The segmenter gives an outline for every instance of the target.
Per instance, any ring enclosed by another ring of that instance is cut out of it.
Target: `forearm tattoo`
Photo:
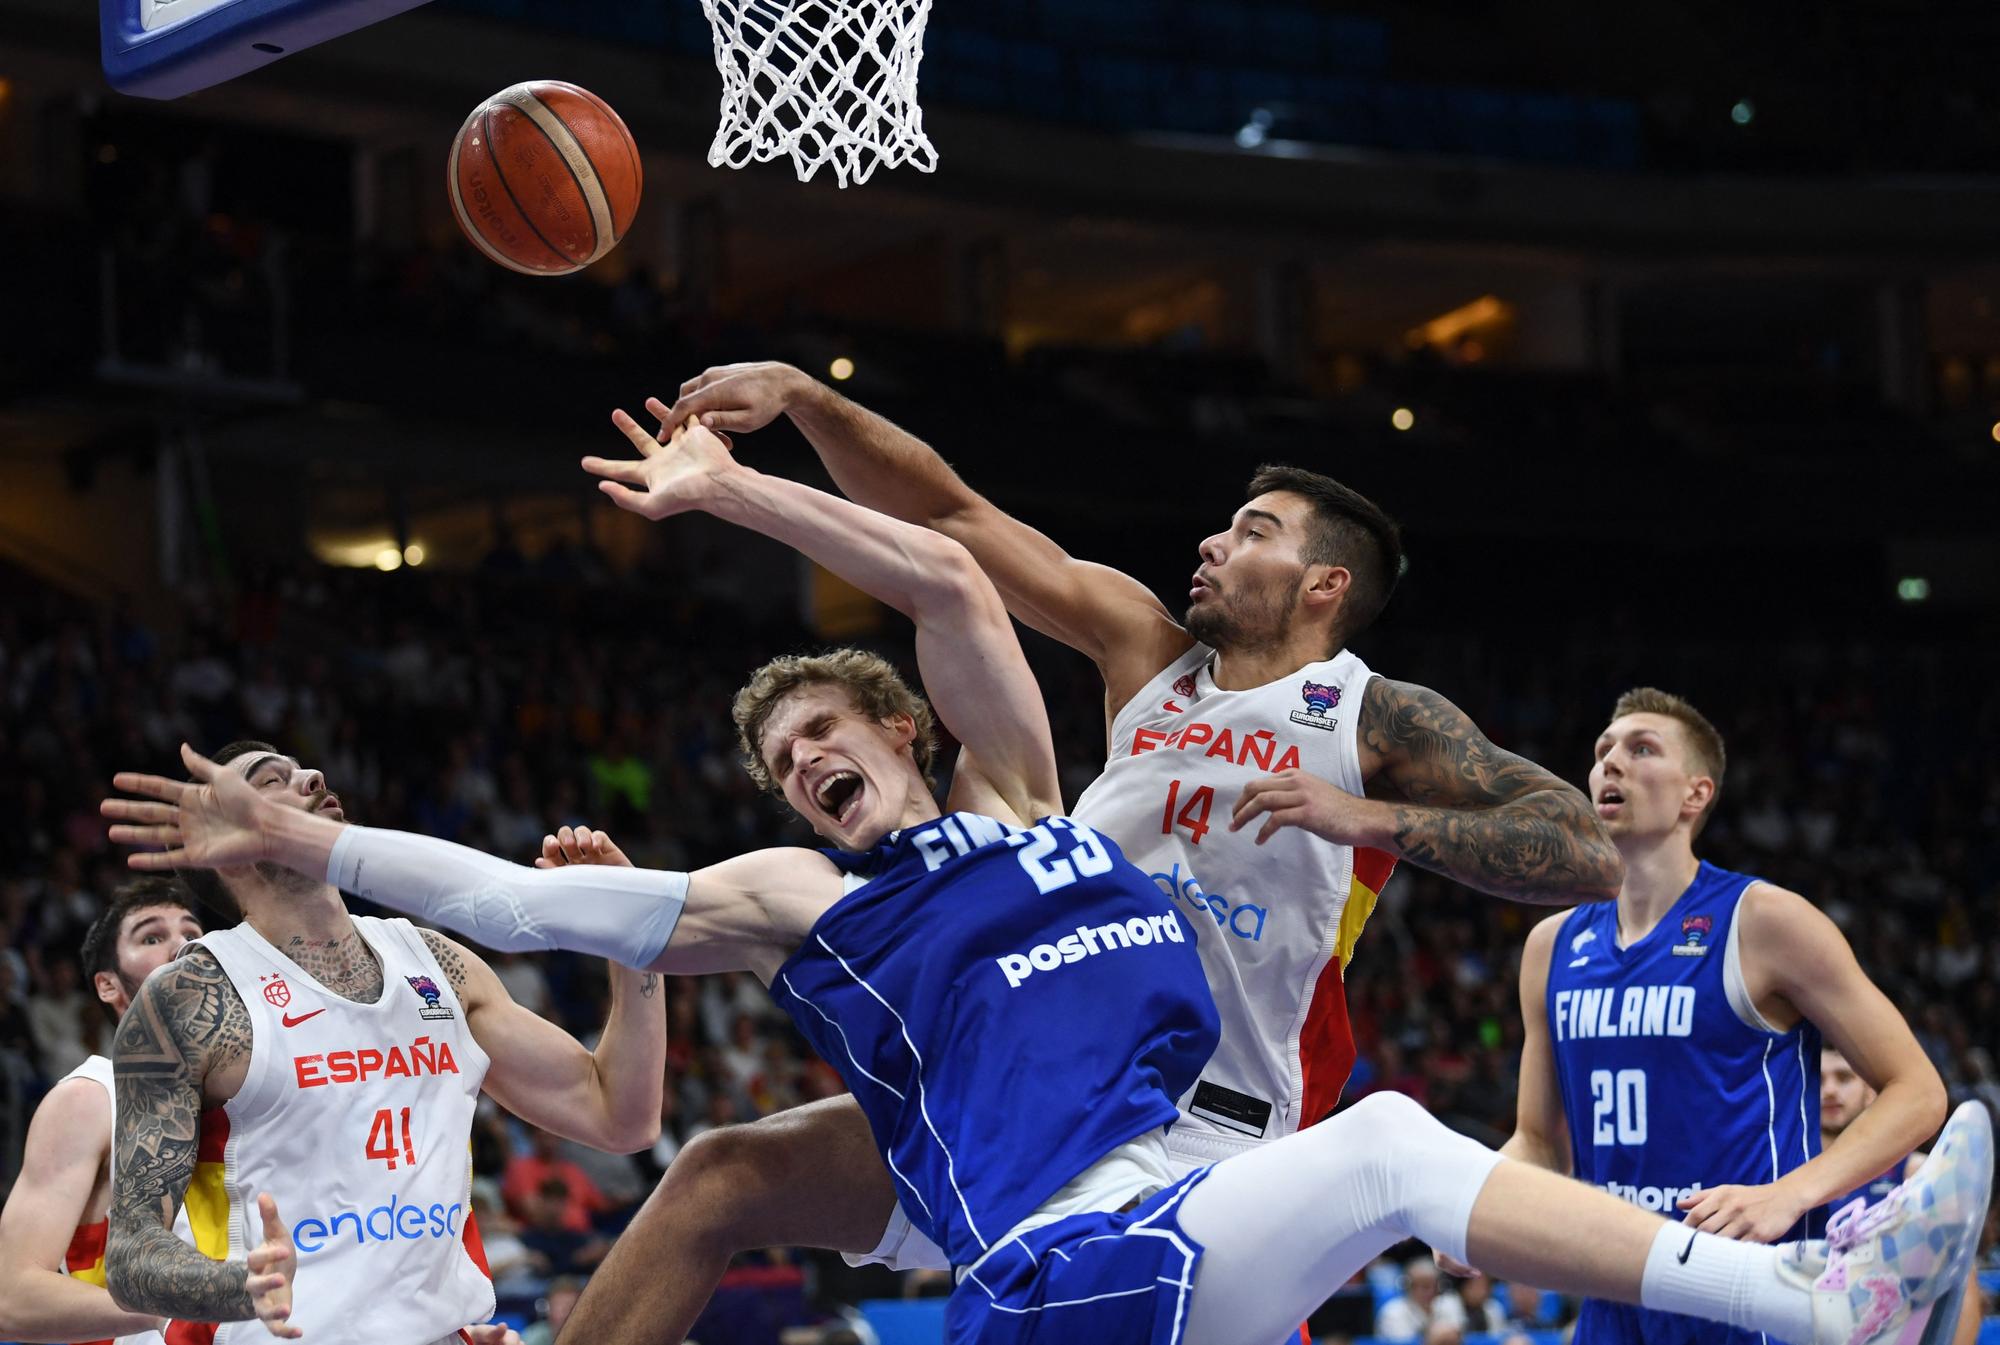
[[[1494,896],[1557,906],[1615,897],[1622,882],[1622,862],[1583,794],[1544,768],[1493,745],[1462,711],[1428,688],[1376,678],[1365,692],[1358,731],[1364,743],[1381,758],[1395,814],[1394,843],[1402,859]]]
[[[106,1259],[107,1284],[116,1302],[128,1309],[205,1323],[255,1318],[244,1262],[212,1260],[176,1236],[171,1228],[195,1166],[204,1077],[249,1052],[251,1023],[240,997],[215,957],[198,947],[147,981],[118,1027],[114,1048],[116,1115],[114,1131],[115,1168]]]

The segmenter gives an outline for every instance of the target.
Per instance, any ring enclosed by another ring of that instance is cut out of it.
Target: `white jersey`
[[[468,1030],[463,1006],[416,927],[404,919],[352,918],[380,962],[385,988],[375,1004],[359,1004],[328,990],[246,924],[199,939],[228,974],[250,1014],[253,1041],[245,1080],[237,1096],[204,1117],[200,1152],[219,1157],[229,1257],[242,1258],[263,1239],[257,1196],[269,1191],[299,1253],[292,1321],[316,1345],[416,1345],[457,1338],[458,1329],[489,1317],[496,1301],[470,1207],[470,1134],[488,1058]],[[261,1322],[224,1323],[213,1338],[221,1345],[268,1339]]]
[[[1076,817],[1109,836],[1175,900],[1191,922],[1222,1021],[1221,1044],[1195,1088],[1179,1101],[1183,1115],[1169,1137],[1169,1149],[1182,1161],[1209,1162],[1322,1119],[1335,1107],[1355,1057],[1341,980],[1359,934],[1396,862],[1385,852],[1334,845],[1297,828],[1282,829],[1263,846],[1254,844],[1260,821],[1232,834],[1227,827],[1241,788],[1260,776],[1295,767],[1359,796],[1363,791],[1355,726],[1371,670],[1347,651],[1258,688],[1221,690],[1212,679],[1213,650],[1198,644],[1155,676],[1114,718],[1107,767],[1072,809]]]
[[[78,1225],[62,1262],[65,1274],[103,1288],[106,1284],[104,1256],[108,1232],[108,1216]],[[109,1058],[93,1054],[60,1080],[85,1079],[100,1085],[107,1095],[115,1125],[116,1099],[113,1063]],[[151,1330],[117,1338],[115,1345],[164,1345],[161,1333]],[[196,1241],[184,1206],[176,1215],[175,1234],[191,1244]],[[108,1187],[115,1179],[115,1146],[108,1131],[105,1163]]]

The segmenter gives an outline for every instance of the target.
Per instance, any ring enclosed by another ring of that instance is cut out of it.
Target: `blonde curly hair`
[[[912,690],[889,661],[859,648],[845,648],[818,655],[789,655],[774,659],[757,669],[733,699],[732,714],[744,767],[761,790],[783,795],[762,755],[763,731],[770,716],[785,697],[802,688],[821,685],[842,688],[859,714],[878,721],[903,713],[914,721],[916,730],[911,746],[914,761],[927,786],[934,788],[933,765],[937,749],[936,720],[926,698]]]

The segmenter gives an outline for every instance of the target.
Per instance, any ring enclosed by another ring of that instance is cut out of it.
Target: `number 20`
[[[1593,1101],[1592,1139],[1595,1146],[1626,1145],[1643,1145],[1648,1138],[1646,1074],[1642,1070],[1628,1069],[1619,1071],[1593,1070],[1589,1077]]]

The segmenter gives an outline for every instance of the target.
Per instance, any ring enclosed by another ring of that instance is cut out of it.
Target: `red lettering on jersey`
[[[1283,756],[1272,769],[1274,773],[1281,773],[1285,771],[1300,768],[1300,754],[1298,748],[1294,745],[1289,745]]]
[[[1182,731],[1181,740],[1178,745],[1183,749],[1212,741],[1213,727],[1205,722],[1197,722],[1189,725]]]
[[[388,1078],[399,1077],[409,1078],[460,1072],[448,1043],[421,1036],[407,1047],[393,1045],[385,1052],[371,1047],[294,1057],[295,1081],[300,1088],[365,1082],[374,1077]]]
[[[1270,769],[1275,743],[1275,736],[1270,730],[1259,730],[1252,734],[1246,734],[1240,741],[1237,763],[1241,765],[1254,758],[1258,769],[1266,771]]]
[[[1169,736],[1159,731],[1143,728],[1136,729],[1133,750],[1134,755],[1153,750]]]
[[[1208,757],[1220,756],[1226,761],[1233,759],[1234,742],[1231,730],[1225,727],[1204,755]]]

